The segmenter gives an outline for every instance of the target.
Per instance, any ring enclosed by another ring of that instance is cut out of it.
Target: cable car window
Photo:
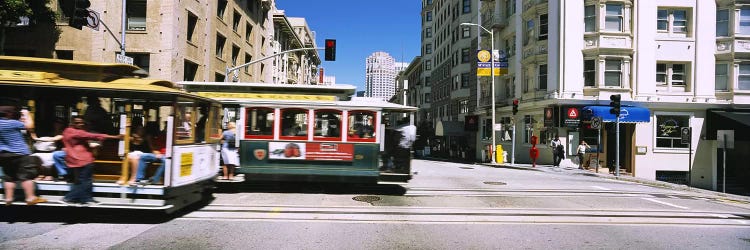
[[[315,113],[315,119],[314,136],[338,138],[341,137],[341,111],[335,110],[316,110]]]
[[[308,118],[308,110],[304,109],[281,109],[281,136],[286,137],[303,137],[307,138]],[[296,139],[303,139],[301,138],[293,138]]]
[[[272,136],[275,117],[274,109],[268,108],[258,108],[254,107],[252,108],[247,108],[246,121],[245,127],[246,135],[251,136],[255,135],[268,136]]]

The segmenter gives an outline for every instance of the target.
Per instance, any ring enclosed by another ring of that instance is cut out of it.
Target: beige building
[[[273,0],[238,1],[234,0],[161,1],[127,0],[126,7],[125,54],[132,58],[134,63],[150,73],[150,77],[179,81],[224,81],[226,77],[226,68],[271,56],[274,52],[275,28],[274,13],[278,13]],[[102,24],[96,30],[84,27],[81,31],[68,26],[68,19],[61,11],[59,1],[52,1],[52,7],[61,13],[57,27],[61,34],[57,43],[42,43],[35,40],[44,38],[39,31],[19,30],[9,32],[5,54],[14,55],[46,57],[104,62],[115,62],[120,49],[122,18],[122,0],[91,1],[90,10],[97,12]],[[285,64],[276,64],[272,57],[239,70],[229,76],[231,80],[246,82],[274,82],[274,72],[285,70]],[[297,61],[296,68],[306,73],[296,77],[297,81],[286,81],[282,83],[296,83],[311,82],[320,61],[316,50],[306,53],[304,65]],[[304,21],[299,25],[304,26],[302,38],[311,40],[314,47],[314,37]],[[302,42],[295,42],[289,49],[309,45]]]

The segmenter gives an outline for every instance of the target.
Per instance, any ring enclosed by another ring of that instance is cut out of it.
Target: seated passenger
[[[159,183],[166,167],[165,163],[166,145],[166,133],[159,133],[157,136],[153,137],[153,148],[159,150],[154,150],[150,153],[142,153],[139,159],[136,178],[139,184],[146,185]],[[147,179],[145,177],[145,173],[147,168],[150,163],[159,163],[160,165],[157,169],[152,177]],[[158,127],[156,129],[158,132]]]
[[[132,131],[130,143],[130,151],[127,155],[128,163],[130,167],[130,172],[128,182],[129,185],[134,185],[137,181],[137,175],[139,160],[143,154],[152,152],[152,148],[150,139],[142,126],[134,126],[134,130]],[[124,180],[125,176],[122,176],[121,179],[116,182],[118,184],[124,184]]]

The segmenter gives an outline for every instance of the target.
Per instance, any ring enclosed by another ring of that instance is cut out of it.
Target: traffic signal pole
[[[325,50],[325,48],[298,48],[300,49],[295,49],[279,52],[279,53],[264,57],[253,61],[236,66],[231,68],[227,67],[225,73],[226,73],[224,82],[231,82],[229,76],[232,72],[249,65],[257,63],[264,60],[285,54],[293,52],[303,51],[310,50]]]

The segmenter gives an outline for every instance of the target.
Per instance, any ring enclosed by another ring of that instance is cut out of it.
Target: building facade
[[[385,52],[379,51],[380,52],[375,52],[366,58],[365,90],[365,97],[375,97],[387,101],[396,94],[396,76],[397,74],[395,65],[396,65],[395,59]]]
[[[480,0],[423,0],[421,13],[422,17],[421,45],[422,49],[422,83],[419,92],[426,101],[419,108],[426,110],[423,114],[425,120],[430,120],[429,124],[436,135],[429,142],[433,154],[447,157],[473,159],[477,151],[476,131],[464,129],[464,123],[468,115],[471,120],[478,111],[477,106],[480,87],[477,83],[476,68],[477,36],[479,28],[460,24],[465,23],[478,23]]]
[[[279,32],[274,18],[279,13],[273,0],[234,1],[210,1],[206,0],[173,2],[166,1],[126,0],[125,50],[127,56],[133,58],[133,63],[149,72],[150,77],[178,81],[224,81],[226,77],[226,68],[260,59],[271,55],[280,48],[277,33],[294,33],[293,37],[299,41],[290,42],[284,37],[284,44],[294,44],[293,48],[301,48],[305,46],[314,46],[314,36],[303,20],[288,21],[289,28]],[[46,37],[46,35],[19,29],[9,32],[6,44],[8,55],[32,56],[105,62],[115,62],[121,48],[122,0],[92,1],[89,9],[97,12],[102,22],[113,30],[107,31],[103,24],[98,27],[98,32],[86,27],[80,30],[68,26],[68,20],[58,0],[51,3],[53,8],[58,10],[59,15],[57,27],[61,37],[51,46],[42,46],[28,41]],[[245,67],[231,74],[228,80],[248,82],[314,83],[316,68],[320,61],[315,50],[296,54],[298,60],[293,62],[268,59]],[[276,72],[283,71],[289,74],[286,81],[275,80]]]
[[[487,160],[493,131],[490,97],[495,94],[497,123],[502,130],[495,131],[498,143],[509,155],[505,162],[530,163],[531,136],[537,136],[541,155],[536,163],[549,164],[552,159],[547,143],[556,136],[564,142],[569,159],[582,140],[590,145],[583,166],[616,168],[614,159],[619,158],[622,174],[687,184],[720,191],[723,180],[727,178],[727,188],[747,189],[750,182],[750,170],[739,162],[741,152],[750,152],[748,133],[750,114],[750,80],[749,47],[750,22],[743,21],[750,10],[745,4],[750,2],[735,0],[704,1],[700,0],[616,0],[530,1],[508,0],[481,1],[480,12],[467,15],[465,22],[478,22],[493,32],[495,47],[505,52],[509,61],[508,74],[495,77],[495,92],[490,91],[488,77],[480,77],[477,92],[456,88],[460,71],[455,60],[448,64],[434,63],[442,54],[453,55],[459,44],[438,41],[444,38],[455,40],[454,35],[443,35],[460,27],[453,22],[455,9],[470,1],[424,0],[422,38],[425,88],[432,92],[431,110],[436,121],[460,121],[460,113],[475,116],[481,121],[474,142],[476,160]],[[728,150],[728,158],[723,160],[716,131],[735,126],[735,149]],[[620,95],[624,106],[620,114],[619,139],[618,143],[614,115],[608,113],[611,95]],[[490,35],[484,32],[479,39],[479,47],[490,49]],[[436,124],[436,140],[454,124]],[[468,96],[469,107],[465,110],[460,103],[462,96]],[[519,100],[519,112],[514,115],[510,103]],[[594,116],[603,119],[599,130],[591,121]],[[721,164],[728,163],[725,177]],[[463,68],[473,75],[471,65]],[[680,132],[690,130],[683,140]],[[453,50],[443,48],[443,43]]]

